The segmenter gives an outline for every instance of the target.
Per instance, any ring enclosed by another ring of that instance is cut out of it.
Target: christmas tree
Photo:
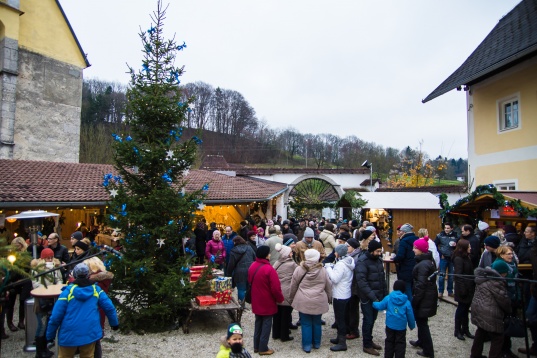
[[[194,211],[208,188],[208,184],[200,183],[199,191],[186,193],[184,189],[186,175],[195,158],[197,145],[202,141],[196,137],[183,139],[181,125],[185,119],[192,99],[183,100],[179,81],[184,69],[174,66],[176,55],[186,48],[185,43],[178,45],[174,38],[165,41],[163,34],[163,26],[166,10],[159,0],[157,10],[151,17],[152,23],[149,29],[139,34],[143,47],[143,61],[139,71],[129,67],[131,79],[127,93],[128,132],[122,135],[114,134],[116,175],[109,173],[105,175],[103,184],[111,196],[107,218],[108,224],[122,233],[121,243],[124,249],[123,257],[110,257],[107,261],[115,275],[110,294],[119,312],[122,330],[155,331],[168,329],[174,326],[197,289],[189,284],[188,269],[192,256],[190,250],[183,251],[183,239],[190,228]]]

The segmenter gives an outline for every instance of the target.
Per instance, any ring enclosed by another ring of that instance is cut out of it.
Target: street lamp
[[[361,166],[370,169],[370,191],[373,192],[373,187],[372,176],[373,168],[372,170],[373,164],[368,162],[368,160],[367,160],[363,162]]]
[[[37,232],[42,229],[43,222],[43,218],[48,217],[56,217],[60,215],[55,213],[51,213],[41,210],[29,211],[24,211],[19,214],[11,216],[5,219],[18,219],[23,221],[26,231],[30,233],[31,242],[33,245],[33,258],[36,259],[37,257]]]

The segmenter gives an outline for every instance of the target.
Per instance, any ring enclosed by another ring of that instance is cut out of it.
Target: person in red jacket
[[[250,267],[248,271],[248,281],[251,286],[251,299],[252,311],[255,315],[254,344],[254,352],[263,355],[271,355],[275,350],[269,349],[268,344],[272,327],[272,321],[273,315],[277,313],[278,309],[277,304],[284,301],[284,297],[282,292],[278,274],[269,262],[270,256],[270,248],[264,245],[259,247],[256,253],[256,261]]]

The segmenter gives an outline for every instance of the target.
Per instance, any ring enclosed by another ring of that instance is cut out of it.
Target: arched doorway
[[[297,183],[289,193],[289,205],[297,214],[301,214],[305,210],[315,210],[320,212],[323,208],[332,206],[340,199],[340,195],[334,186],[326,180],[318,178],[307,178]]]

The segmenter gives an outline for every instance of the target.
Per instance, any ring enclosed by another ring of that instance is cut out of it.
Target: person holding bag
[[[295,269],[291,280],[291,284],[289,300],[293,308],[299,311],[302,335],[302,348],[306,353],[310,353],[312,348],[319,349],[321,344],[322,330],[321,318],[322,314],[328,312],[332,296],[331,282],[325,269],[319,261],[321,256],[319,251],[315,249],[308,249],[303,252],[305,260]]]
[[[248,281],[250,284],[251,303],[252,311],[255,315],[254,344],[254,353],[259,353],[259,355],[271,355],[275,350],[269,349],[268,344],[272,327],[272,322],[273,316],[278,312],[277,303],[282,303],[284,300],[278,275],[274,268],[270,265],[270,248],[267,246],[260,246],[256,253],[256,260],[250,267],[248,271]]]

